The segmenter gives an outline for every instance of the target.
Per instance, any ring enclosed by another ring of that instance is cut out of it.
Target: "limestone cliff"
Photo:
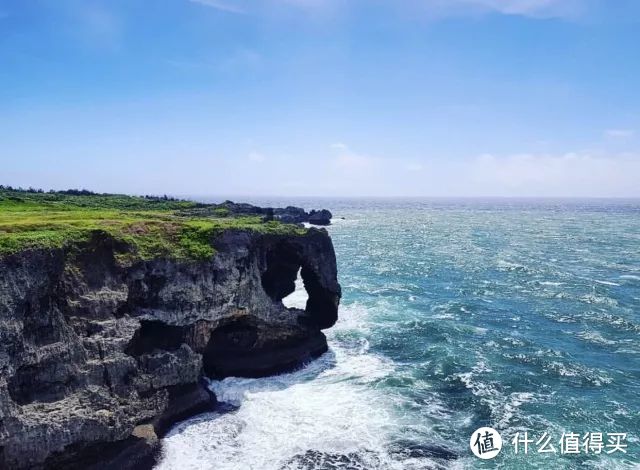
[[[322,330],[335,324],[340,296],[334,249],[326,231],[311,229],[306,234],[272,235],[240,230],[227,230],[212,241],[217,254],[207,261],[179,261],[165,258],[124,264],[120,256],[128,247],[99,231],[89,241],[66,248],[29,250],[0,257],[0,468],[125,468],[150,464],[158,439],[174,421],[211,407],[215,400],[202,384],[202,376],[221,377],[231,375],[260,376],[289,369],[323,353],[328,348]],[[300,270],[309,297],[305,311],[285,308],[281,300],[294,290],[294,282]]]

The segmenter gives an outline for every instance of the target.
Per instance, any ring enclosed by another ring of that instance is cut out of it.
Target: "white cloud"
[[[509,15],[516,15],[532,17],[575,17],[584,9],[588,0],[414,0],[399,2],[395,0],[383,0],[382,3],[392,8],[409,9],[414,12],[415,8],[426,11],[427,15],[440,16],[453,16],[491,12]],[[267,11],[276,7],[291,7],[315,15],[324,11],[333,11],[350,6],[340,0],[189,0],[189,1],[228,12],[241,14],[258,11]]]
[[[422,0],[425,7],[432,13],[440,15],[462,15],[472,13],[493,12],[508,15],[517,15],[531,17],[575,17],[582,11],[586,4],[586,0]]]
[[[248,160],[255,163],[260,163],[265,162],[266,158],[263,154],[256,152],[250,152],[248,156]]]
[[[352,151],[348,146],[342,143],[335,143],[330,146],[337,155],[334,158],[332,162],[334,167],[342,171],[353,172],[358,172],[372,168],[375,162],[375,159]]]
[[[600,156],[578,153],[567,153],[560,155],[521,154],[505,156],[483,155],[476,158],[461,177],[467,183],[472,194],[479,195],[514,196],[638,196],[637,177],[640,172],[640,159],[637,155]]]
[[[340,154],[334,161],[335,166],[340,169],[345,170],[356,170],[368,168],[371,166],[371,160],[367,157],[361,155],[353,154]]]
[[[279,9],[278,7],[296,9],[312,16],[324,16],[328,13],[338,10],[345,6],[343,0],[189,0],[189,1],[221,10],[229,13],[246,14],[256,13],[269,14]]]
[[[420,163],[412,162],[414,163],[409,163],[405,165],[405,168],[407,171],[416,172],[422,171],[424,168],[424,166]]]
[[[101,4],[87,2],[70,11],[70,15],[73,20],[71,27],[71,34],[76,35],[82,41],[100,49],[113,50],[119,50],[122,46],[123,36],[125,29],[125,23],[124,18],[118,15],[112,10]]]
[[[628,138],[634,136],[635,132],[634,130],[630,129],[609,129],[605,131],[605,135],[608,137],[617,138]]]
[[[346,145],[339,143],[331,146],[336,155],[331,161],[331,170],[326,181],[326,190],[319,193],[339,195],[406,196],[461,196],[480,197],[484,196],[519,197],[635,197],[640,196],[637,178],[640,173],[640,155],[629,154],[611,155],[592,154],[584,152],[572,152],[561,154],[524,154],[501,155],[487,154],[459,159],[425,158],[418,160],[408,160],[400,158],[372,157],[355,152]]]
[[[226,12],[238,14],[242,14],[246,13],[246,9],[237,4],[237,0],[222,1],[218,0],[188,0],[191,2],[214,8]]]

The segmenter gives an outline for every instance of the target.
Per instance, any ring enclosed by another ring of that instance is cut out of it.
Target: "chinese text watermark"
[[[546,432],[535,434],[527,432],[516,432],[510,442],[515,454],[527,454],[531,453],[568,455],[573,454],[600,454],[627,453],[628,449],[627,438],[627,433],[611,432],[613,433],[591,432],[581,434],[573,432],[564,432],[559,438]],[[470,447],[475,456],[482,459],[492,459],[497,456],[502,448],[502,437],[494,428],[482,427],[473,432],[470,441]]]

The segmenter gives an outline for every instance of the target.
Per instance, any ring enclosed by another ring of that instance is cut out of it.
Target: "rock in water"
[[[335,324],[341,292],[337,279],[335,254],[330,238],[324,230],[310,229],[306,234],[272,235],[240,230],[226,230],[213,242],[217,254],[207,261],[147,260],[124,266],[117,255],[127,248],[105,234],[96,234],[90,241],[62,249],[35,249],[0,257],[0,468],[131,468],[151,464],[159,439],[173,422],[210,408],[215,400],[201,383],[203,375],[222,377],[230,375],[259,376],[287,370],[323,353],[328,348],[322,330]],[[305,310],[285,308],[281,300],[293,291],[299,270],[309,296]]]
[[[308,213],[301,208],[290,206],[282,209],[275,209],[274,214],[275,218],[285,223],[300,223],[307,222],[316,225],[330,225],[332,217],[332,213],[328,210],[324,209],[318,211],[312,210]]]
[[[309,214],[308,223],[315,225],[331,225],[332,214],[329,210],[323,209],[318,211],[312,210]]]

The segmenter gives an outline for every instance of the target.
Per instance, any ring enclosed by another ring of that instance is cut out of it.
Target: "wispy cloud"
[[[607,137],[624,139],[625,138],[629,138],[635,135],[635,131],[631,129],[609,129],[604,132]]]
[[[439,15],[459,15],[488,12],[510,15],[515,15],[531,17],[573,17],[581,13],[586,6],[586,0],[423,0],[423,5],[433,13]]]
[[[346,151],[348,150],[348,146],[346,144],[339,142],[337,143],[331,144],[330,147],[335,150],[342,151]]]
[[[70,11],[71,23],[65,26],[69,28],[70,33],[80,38],[85,43],[101,49],[110,50],[117,50],[122,47],[125,31],[125,20],[122,16],[118,14],[112,9],[100,4],[87,2]]]
[[[371,157],[354,151],[341,142],[330,146],[335,154],[331,162],[331,171],[327,180],[327,189],[339,194],[402,196],[497,196],[580,197],[639,196],[636,175],[640,174],[640,154],[603,154],[584,152],[551,153],[487,154],[444,161],[427,157],[414,160],[384,156]]]
[[[239,48],[228,57],[220,62],[220,69],[224,71],[251,70],[259,69],[263,63],[263,58],[261,54],[254,50],[245,48]]]
[[[541,154],[519,154],[503,156],[485,155],[477,157],[469,167],[469,172],[464,175],[470,187],[477,194],[507,196],[624,196],[637,195],[636,175],[640,174],[640,158],[636,155],[601,156],[584,153],[568,153],[559,155]]]
[[[353,172],[359,172],[371,168],[374,163],[374,158],[354,152],[345,143],[335,143],[330,146],[336,155],[332,161],[333,166],[340,171]]]
[[[184,72],[212,74],[221,73],[236,74],[234,73],[242,74],[255,72],[260,70],[264,63],[263,55],[253,50],[244,48],[240,48],[230,52],[228,56],[181,58],[171,58],[164,61],[166,65]]]
[[[266,158],[262,153],[256,152],[250,152],[248,156],[248,160],[255,163],[260,163],[265,162]]]
[[[507,15],[514,15],[545,18],[552,17],[574,17],[584,10],[588,0],[413,0],[405,2],[399,2],[395,0],[382,0],[379,4],[394,9],[410,9],[414,12],[416,8],[424,11],[429,15],[437,17],[450,16],[457,16],[482,13],[497,13]],[[193,3],[197,3],[230,13],[243,14],[261,11],[266,11],[274,7],[291,7],[314,15],[327,10],[332,11],[346,7],[354,8],[355,3],[348,5],[340,0],[187,0]]]
[[[407,163],[404,167],[407,171],[412,172],[419,172],[424,170],[424,165],[420,163],[414,162],[410,163]]]
[[[217,9],[223,11],[230,13],[239,14],[243,14],[248,13],[246,9],[238,4],[237,1],[231,0],[227,1],[215,0],[189,0],[190,2],[199,4]]]

